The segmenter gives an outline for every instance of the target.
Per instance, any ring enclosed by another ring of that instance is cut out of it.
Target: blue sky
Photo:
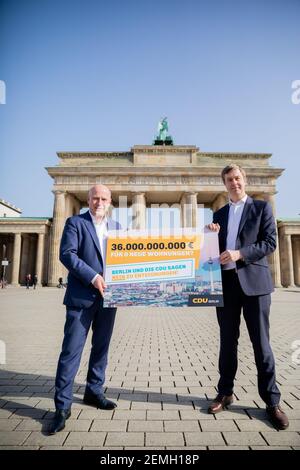
[[[197,145],[202,151],[247,152],[272,152],[271,165],[287,169],[278,181],[277,212],[278,217],[295,217],[299,214],[300,134],[300,105],[292,104],[292,82],[300,78],[300,0],[294,0],[227,0],[171,0],[105,0],[0,0],[0,79],[6,83],[6,105],[0,105],[0,197],[22,208],[24,216],[51,216],[53,204],[52,181],[43,167],[58,164],[57,151],[91,151],[128,150],[135,144],[150,144],[156,131],[157,123],[162,116],[168,116],[170,132],[176,144]]]

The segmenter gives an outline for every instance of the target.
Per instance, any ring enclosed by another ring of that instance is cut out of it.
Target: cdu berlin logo
[[[215,306],[222,307],[223,305],[223,299],[221,295],[205,294],[190,294],[188,300],[188,306],[192,306],[196,307],[201,305],[202,306],[206,306],[210,307]]]

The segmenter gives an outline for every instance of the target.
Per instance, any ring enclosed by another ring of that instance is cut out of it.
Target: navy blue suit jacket
[[[274,289],[271,274],[266,256],[272,253],[276,248],[276,227],[270,204],[264,201],[254,200],[248,196],[243,211],[238,231],[235,248],[241,252],[243,259],[236,262],[237,272],[242,290],[247,296],[263,295],[270,294]],[[227,227],[228,223],[229,207],[229,203],[214,213],[213,222],[220,224],[219,241],[220,253],[226,250]]]
[[[67,219],[62,236],[60,248],[60,261],[69,270],[67,288],[64,300],[65,305],[74,307],[87,308],[91,306],[100,294],[98,290],[90,283],[96,274],[103,274],[103,261],[96,231],[88,210],[86,213],[74,216]],[[119,223],[111,219],[108,219],[108,230],[119,230],[121,227]]]

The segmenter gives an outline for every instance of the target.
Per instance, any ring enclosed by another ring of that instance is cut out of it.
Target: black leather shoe
[[[104,395],[98,394],[100,395],[88,394],[90,393],[85,393],[83,400],[84,403],[89,405],[94,406],[100,409],[107,410],[112,410],[117,407],[117,404],[110,400],[106,399]]]
[[[49,430],[49,435],[53,435],[65,428],[65,423],[67,419],[71,416],[71,411],[70,409],[64,410],[57,409],[55,413],[55,416],[53,422],[50,427]]]
[[[287,429],[289,425],[289,421],[287,416],[284,412],[280,407],[279,405],[275,405],[277,406],[267,407],[266,410],[267,414],[270,421],[277,430],[283,430]]]

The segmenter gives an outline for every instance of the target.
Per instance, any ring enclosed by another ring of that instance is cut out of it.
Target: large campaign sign
[[[128,231],[109,232],[107,244],[105,279],[107,286],[104,297],[104,307],[121,306],[159,306],[163,307],[204,306],[223,306],[221,274],[219,259],[218,237],[216,233],[207,231],[197,233],[191,229],[179,229],[170,233],[166,231],[158,233],[134,230]]]

